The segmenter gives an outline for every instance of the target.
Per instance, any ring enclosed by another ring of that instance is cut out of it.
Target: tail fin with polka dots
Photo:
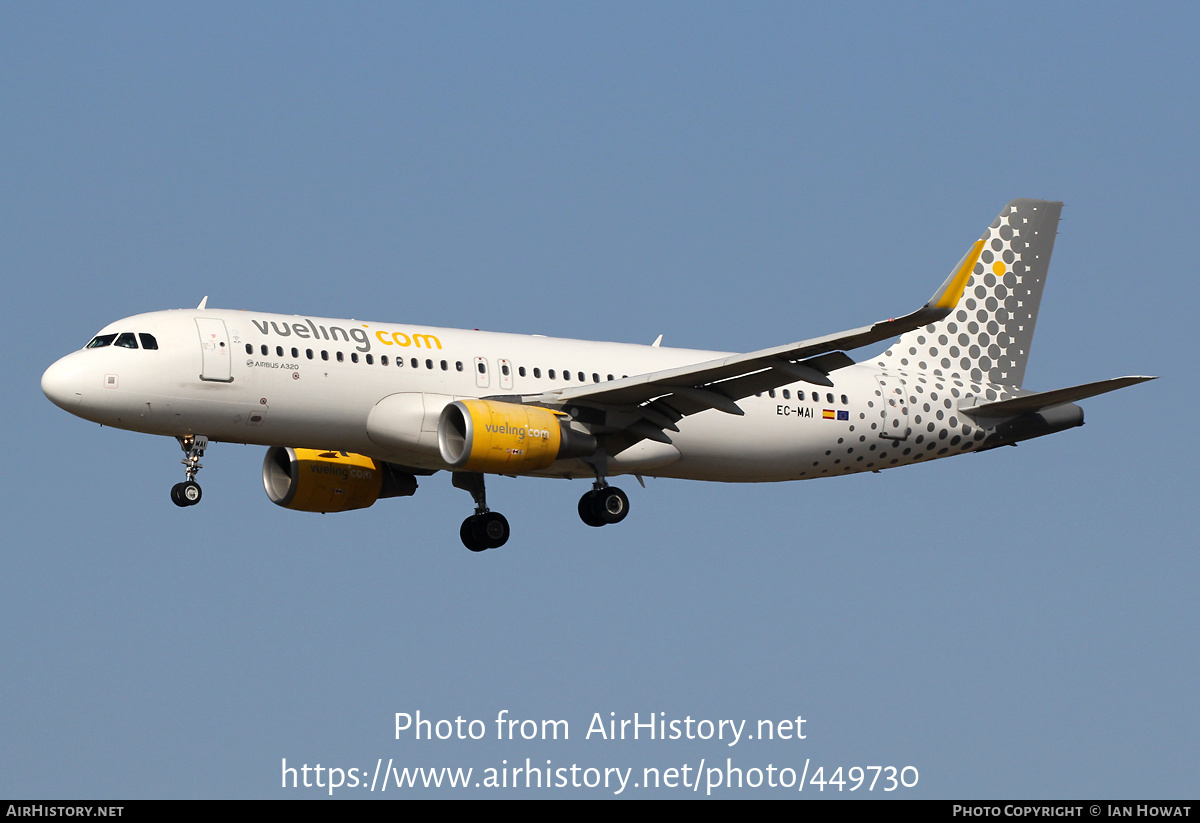
[[[1019,388],[1023,381],[1039,307],[1063,203],[1019,198],[1008,203],[971,250],[978,255],[966,286],[954,309],[944,319],[905,334],[882,355],[873,359],[881,368],[902,371],[918,371]]]

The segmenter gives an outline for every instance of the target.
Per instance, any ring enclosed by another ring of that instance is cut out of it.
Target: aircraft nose
[[[73,354],[54,362],[44,373],[41,382],[42,390],[49,400],[66,411],[73,412],[79,405],[82,399],[84,380],[79,361]]]

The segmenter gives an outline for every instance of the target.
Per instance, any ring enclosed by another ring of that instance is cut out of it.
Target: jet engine
[[[333,451],[271,447],[264,458],[263,479],[265,490],[271,501],[285,508],[302,511],[328,513],[370,507],[378,498],[413,495],[417,489],[416,477],[390,465],[359,454]]]
[[[594,436],[570,427],[570,417],[541,407],[486,400],[464,400],[450,403],[442,410],[438,425],[438,444],[442,459],[454,469],[477,472],[512,474],[534,471],[547,467],[556,460],[591,455],[598,446]]]

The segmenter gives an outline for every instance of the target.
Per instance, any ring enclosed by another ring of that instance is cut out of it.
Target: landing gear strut
[[[483,474],[471,472],[455,472],[452,477],[452,485],[471,493],[476,505],[475,514],[465,519],[460,528],[460,537],[464,545],[471,551],[480,552],[490,549],[498,548],[506,543],[510,534],[509,524],[504,516],[487,508]]]
[[[200,502],[202,495],[201,487],[195,481],[195,476],[202,467],[200,460],[203,456],[209,442],[207,436],[197,435],[189,435],[177,438],[186,456],[181,462],[185,465],[186,481],[177,484],[171,488],[171,499],[177,506],[184,507],[195,505]]]
[[[608,485],[605,478],[606,456],[602,453],[598,453],[595,459],[589,462],[596,471],[596,479],[591,490],[581,497],[578,506],[578,512],[581,519],[586,525],[597,527],[621,522],[627,515],[629,510],[629,501],[627,495],[620,489]]]

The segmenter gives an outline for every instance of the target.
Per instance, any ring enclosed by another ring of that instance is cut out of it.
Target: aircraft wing
[[[736,416],[744,413],[735,402],[743,397],[799,381],[821,386],[832,386],[828,373],[854,363],[843,351],[886,340],[945,318],[957,304],[983,247],[982,239],[974,244],[925,306],[906,315],[851,330],[743,354],[737,354],[705,362],[623,378],[599,384],[569,387],[521,397],[519,402],[560,407],[568,405],[601,407],[634,412],[625,424],[616,426],[661,442],[670,442],[661,429],[677,430],[675,420],[713,408]]]

